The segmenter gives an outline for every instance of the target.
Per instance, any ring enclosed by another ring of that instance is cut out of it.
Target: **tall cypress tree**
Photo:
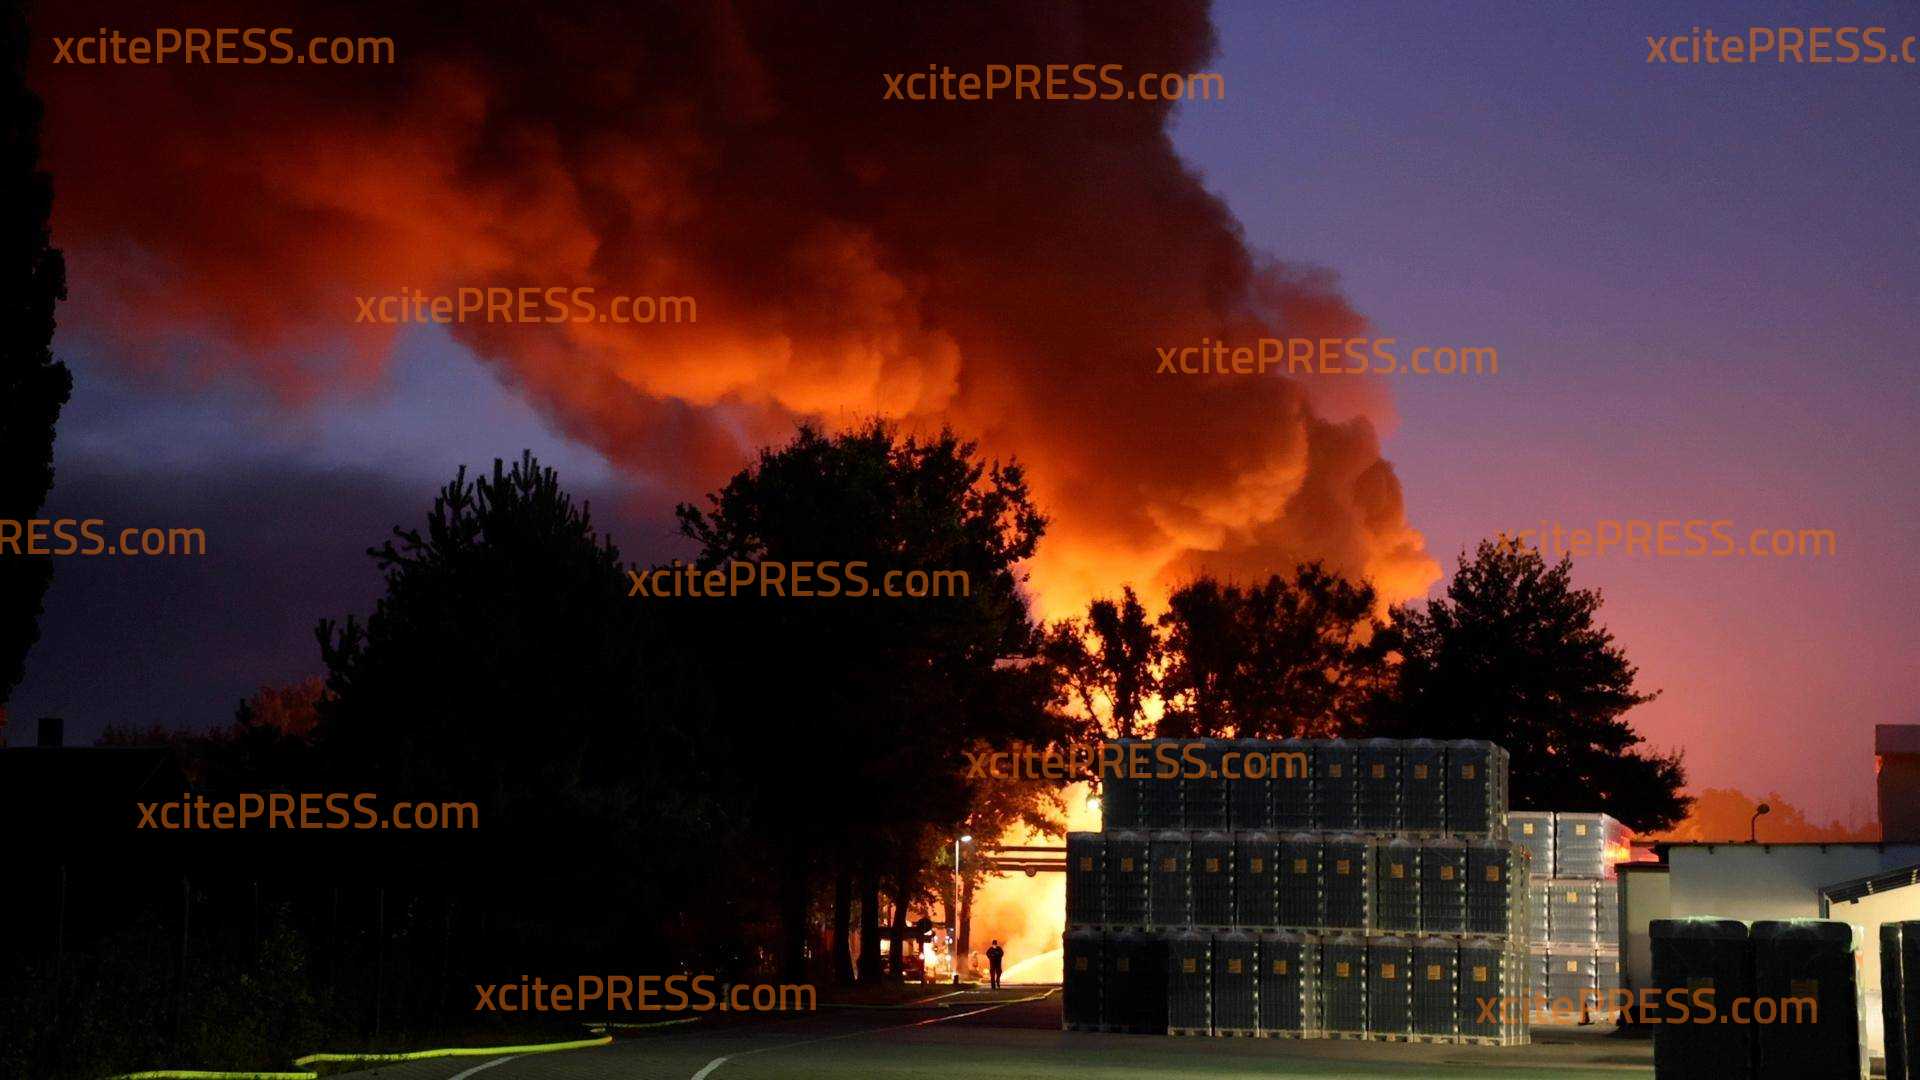
[[[7,0],[0,40],[5,66],[0,143],[0,293],[7,309],[0,323],[0,520],[24,521],[39,515],[53,482],[52,454],[55,424],[71,393],[72,379],[65,365],[52,360],[55,304],[67,298],[63,254],[50,243],[51,178],[39,168],[39,131],[43,108],[26,83],[29,40],[25,0]],[[38,637],[38,621],[52,572],[51,558],[0,551],[0,728],[4,727],[5,705],[23,676],[25,656]]]

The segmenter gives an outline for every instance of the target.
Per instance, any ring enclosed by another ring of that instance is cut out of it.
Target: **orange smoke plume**
[[[1339,423],[1322,416],[1302,384],[1279,375],[1155,375],[1157,347],[1274,337],[1347,337],[1367,327],[1326,278],[1250,252],[1237,222],[1172,150],[1165,102],[886,102],[882,74],[1027,62],[1122,64],[1130,71],[1203,72],[1215,46],[1204,4],[1173,2],[1136,10],[1099,3],[912,5],[877,13],[870,3],[594,3],[535,7],[374,2],[298,5],[271,21],[310,34],[392,38],[393,65],[51,65],[50,35],[153,31],[145,6],[79,2],[42,11],[34,76],[47,101],[58,241],[69,250],[73,298],[67,321],[124,363],[189,379],[245,378],[292,405],[379,380],[397,328],[356,324],[355,297],[478,286],[593,287],[596,296],[693,296],[693,324],[458,324],[449,331],[558,425],[643,483],[690,493],[717,485],[758,444],[783,441],[799,419],[835,424],[880,414],[915,430],[947,424],[1024,463],[1053,524],[1032,571],[1042,614],[1060,616],[1130,580],[1152,594],[1198,569],[1251,578],[1315,557],[1397,599],[1419,594],[1438,576],[1375,438],[1379,400]],[[170,26],[248,27],[261,21],[242,4],[187,4],[166,17]]]

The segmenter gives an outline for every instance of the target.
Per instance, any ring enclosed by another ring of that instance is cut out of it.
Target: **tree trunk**
[[[850,872],[842,867],[835,878],[832,936],[832,970],[835,983],[843,985],[850,984],[855,980],[851,944],[852,899],[853,885]]]
[[[877,982],[881,976],[879,901],[880,892],[877,877],[870,857],[860,868],[860,943],[858,967],[858,978],[863,982]]]
[[[893,948],[890,972],[896,978],[904,975],[904,952],[907,946],[904,936],[907,925],[908,912],[917,876],[909,855],[896,870],[895,881],[896,889],[892,924],[893,932]]]
[[[784,877],[781,900],[782,916],[782,945],[781,966],[784,978],[798,982],[805,982],[808,978],[806,953],[809,901],[806,863],[804,855],[797,853],[790,856]]]

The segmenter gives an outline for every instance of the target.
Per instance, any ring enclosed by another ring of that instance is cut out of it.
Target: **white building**
[[[1920,784],[1888,783],[1890,777],[1920,776],[1909,754],[1920,759],[1920,726],[1881,726],[1875,735],[1882,821],[1888,843],[1656,843],[1657,863],[1624,864],[1619,867],[1623,985],[1638,989],[1651,986],[1649,924],[1654,919],[1705,916],[1751,921],[1825,917],[1855,924],[1861,934],[1861,987],[1864,992],[1869,1048],[1874,1057],[1882,1056],[1883,1038],[1880,1004],[1879,926],[1883,922],[1920,919],[1920,837],[1900,823],[1917,820],[1912,808],[1920,805]]]

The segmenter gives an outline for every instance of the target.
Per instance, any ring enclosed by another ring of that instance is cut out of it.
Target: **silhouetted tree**
[[[464,467],[436,499],[425,530],[401,529],[370,554],[386,574],[386,593],[367,622],[323,620],[316,631],[329,677],[320,703],[322,746],[338,790],[368,790],[390,798],[471,800],[480,804],[482,827],[472,839],[435,833],[430,852],[473,854],[523,869],[497,875],[485,891],[561,941],[580,948],[601,937],[615,939],[654,918],[677,921],[696,889],[717,895],[704,911],[727,904],[724,814],[702,782],[692,732],[711,721],[674,627],[658,624],[655,613],[628,598],[628,581],[616,547],[596,537],[587,507],[576,507],[555,476],[527,454],[509,470],[496,459],[491,476],[468,482]]]
[[[24,0],[11,0],[5,5],[0,40],[5,68],[0,94],[4,145],[0,147],[0,293],[8,302],[7,317],[0,321],[0,520],[23,522],[38,516],[52,485],[54,428],[73,386],[69,370],[51,356],[56,304],[67,297],[63,254],[50,243],[49,220],[53,196],[50,176],[39,168],[39,133],[43,105],[26,84],[29,31]],[[0,553],[0,731],[4,731],[7,702],[23,677],[25,657],[38,638],[38,621],[52,572],[51,557]]]
[[[1143,735],[1148,724],[1145,705],[1159,694],[1158,669],[1162,659],[1162,638],[1129,585],[1119,601],[1103,598],[1090,602],[1085,620],[1068,618],[1048,627],[1043,648],[1043,659],[1057,670],[1082,715],[1108,734],[1123,738]]]
[[[1314,563],[1298,566],[1290,580],[1275,574],[1264,583],[1245,588],[1204,577],[1174,592],[1159,623],[1164,632],[1165,672],[1159,684],[1166,707],[1157,732],[1164,736],[1225,736],[1270,738],[1340,734],[1355,724],[1386,671],[1373,612],[1376,598],[1370,584],[1352,583]]]
[[[1698,792],[1684,821],[1656,837],[1661,840],[1684,842],[1745,842],[1752,831],[1763,842],[1837,843],[1881,841],[1882,833],[1879,823],[1867,817],[1862,806],[1847,820],[1819,824],[1809,819],[1805,812],[1774,790],[1758,799],[1732,788],[1706,788]],[[1770,810],[1755,822],[1754,813],[1763,802]]]
[[[1018,464],[988,464],[950,431],[922,440],[877,422],[830,436],[806,426],[786,446],[767,450],[698,508],[684,504],[678,511],[684,534],[699,544],[698,570],[725,569],[734,564],[838,563],[841,596],[764,595],[757,586],[730,598],[667,601],[702,631],[732,736],[739,743],[742,790],[768,858],[782,878],[783,968],[792,975],[804,968],[804,932],[816,891],[850,873],[862,927],[861,978],[878,977],[877,929],[882,881],[892,880],[910,896],[921,876],[918,860],[961,827],[976,793],[961,754],[977,742],[1046,744],[1059,738],[1058,683],[1045,665],[1000,662],[1036,654],[1041,643],[1020,587],[1019,565],[1032,555],[1045,526]],[[967,575],[967,595],[940,597],[849,596],[849,563],[877,590],[891,570],[961,571]]]
[[[1679,793],[1686,779],[1679,753],[1661,755],[1644,748],[1644,739],[1623,717],[1628,710],[1657,696],[1634,688],[1636,669],[1595,617],[1602,601],[1598,591],[1572,588],[1569,558],[1549,568],[1538,552],[1507,541],[1482,541],[1470,561],[1463,555],[1443,598],[1395,609],[1381,643],[1400,655],[1395,682],[1377,703],[1377,729],[1388,734],[1491,739],[1510,751],[1514,807],[1608,812],[1638,831],[1669,828],[1684,817],[1690,800]]]

